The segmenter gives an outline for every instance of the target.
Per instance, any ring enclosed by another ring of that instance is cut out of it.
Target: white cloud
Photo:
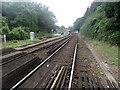
[[[64,25],[65,27],[72,26],[73,22],[78,18],[83,16],[88,6],[92,5],[90,4],[95,0],[37,0],[37,2],[40,2],[45,5],[49,7],[49,10],[53,12],[57,18],[58,22],[59,23],[55,23],[60,26],[63,25]]]

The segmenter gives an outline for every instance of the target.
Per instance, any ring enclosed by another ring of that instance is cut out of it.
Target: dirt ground
[[[107,86],[104,80],[107,79],[105,75],[101,70],[101,69],[93,56],[91,52],[88,48],[84,42],[84,38],[83,40],[80,36],[78,39],[78,43],[77,56],[75,66],[74,76],[73,83],[74,81],[73,88],[78,88],[79,86],[77,84],[79,81],[78,77],[82,76],[81,75],[81,71],[84,72],[82,70],[86,71],[84,70],[86,70],[88,74],[93,76],[96,77],[100,78],[101,82],[101,84],[102,82],[105,88]]]
[[[118,73],[120,72],[118,72],[120,69],[120,68],[117,67],[119,66],[112,65],[107,62],[109,62],[109,58],[104,55],[102,51],[101,53],[101,51],[97,49],[97,47],[93,45],[89,40],[88,43],[94,51],[98,52],[97,53],[100,57],[101,59],[102,57],[101,61],[102,59],[102,63],[103,61],[106,66],[108,70],[117,81],[118,79]]]

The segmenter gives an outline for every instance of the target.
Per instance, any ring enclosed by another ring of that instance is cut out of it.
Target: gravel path
[[[79,84],[80,82],[79,78],[81,77],[83,72],[89,73],[88,74],[88,75],[96,77],[99,77],[102,82],[100,82],[104,84],[104,87],[107,87],[107,85],[105,81],[103,80],[108,79],[106,77],[101,70],[98,64],[93,56],[91,52],[86,45],[87,44],[85,44],[83,39],[79,37],[78,43],[77,56],[75,66],[74,76],[73,83],[73,88],[79,88]]]

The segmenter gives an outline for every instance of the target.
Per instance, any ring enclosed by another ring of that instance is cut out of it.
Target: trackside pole
[[[6,48],[6,35],[4,33],[3,38],[4,48]]]

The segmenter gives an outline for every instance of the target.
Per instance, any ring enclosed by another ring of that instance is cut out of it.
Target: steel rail
[[[0,63],[0,66],[4,65],[5,64],[9,63],[9,62],[15,61],[17,59],[23,56],[25,56],[35,52],[46,46],[44,46],[29,53],[24,54],[8,60],[4,62]],[[69,36],[67,37],[60,38],[60,40],[58,39],[57,40],[59,40],[59,41],[54,42],[57,43],[63,40],[64,41],[64,39],[67,40],[69,38]],[[39,44],[32,47],[35,47],[38,46]],[[56,39],[55,40],[52,40],[52,42],[55,41]],[[43,43],[43,44],[46,44],[46,43]],[[49,42],[47,42],[49,44]],[[0,58],[2,58],[1,56]],[[31,47],[28,47],[31,48]],[[27,48],[27,49],[29,49]],[[40,45],[41,45],[41,44]],[[47,46],[47,45],[46,45]]]
[[[29,54],[30,53],[27,54],[26,52],[25,54],[17,56],[17,57],[10,59],[1,63],[0,62],[0,66],[4,65],[10,62],[14,61],[19,58]]]
[[[36,71],[46,62],[54,55],[63,47],[69,42],[69,40],[66,42],[61,46],[53,53],[46,59],[35,68],[24,77],[18,82],[13,86],[12,87],[10,90],[14,90],[16,88],[24,81],[29,77]]]
[[[78,44],[76,43],[75,47],[73,60],[72,64],[72,68],[70,76],[69,83],[68,90],[70,90],[72,85],[72,81],[74,69],[76,57]]]
[[[52,40],[40,42],[35,43],[35,45],[31,45],[31,44],[27,46],[23,47],[18,47],[14,48],[17,50],[21,50],[19,51],[24,50],[34,47],[35,47],[39,45],[45,44],[53,41],[61,39],[61,40],[69,37],[69,35],[61,37],[60,37]],[[19,48],[21,49],[16,49]],[[34,43],[33,42],[33,44],[34,44]]]
[[[64,66],[62,66],[59,72],[52,85],[50,88],[50,90],[53,90],[61,74],[64,68]]]

